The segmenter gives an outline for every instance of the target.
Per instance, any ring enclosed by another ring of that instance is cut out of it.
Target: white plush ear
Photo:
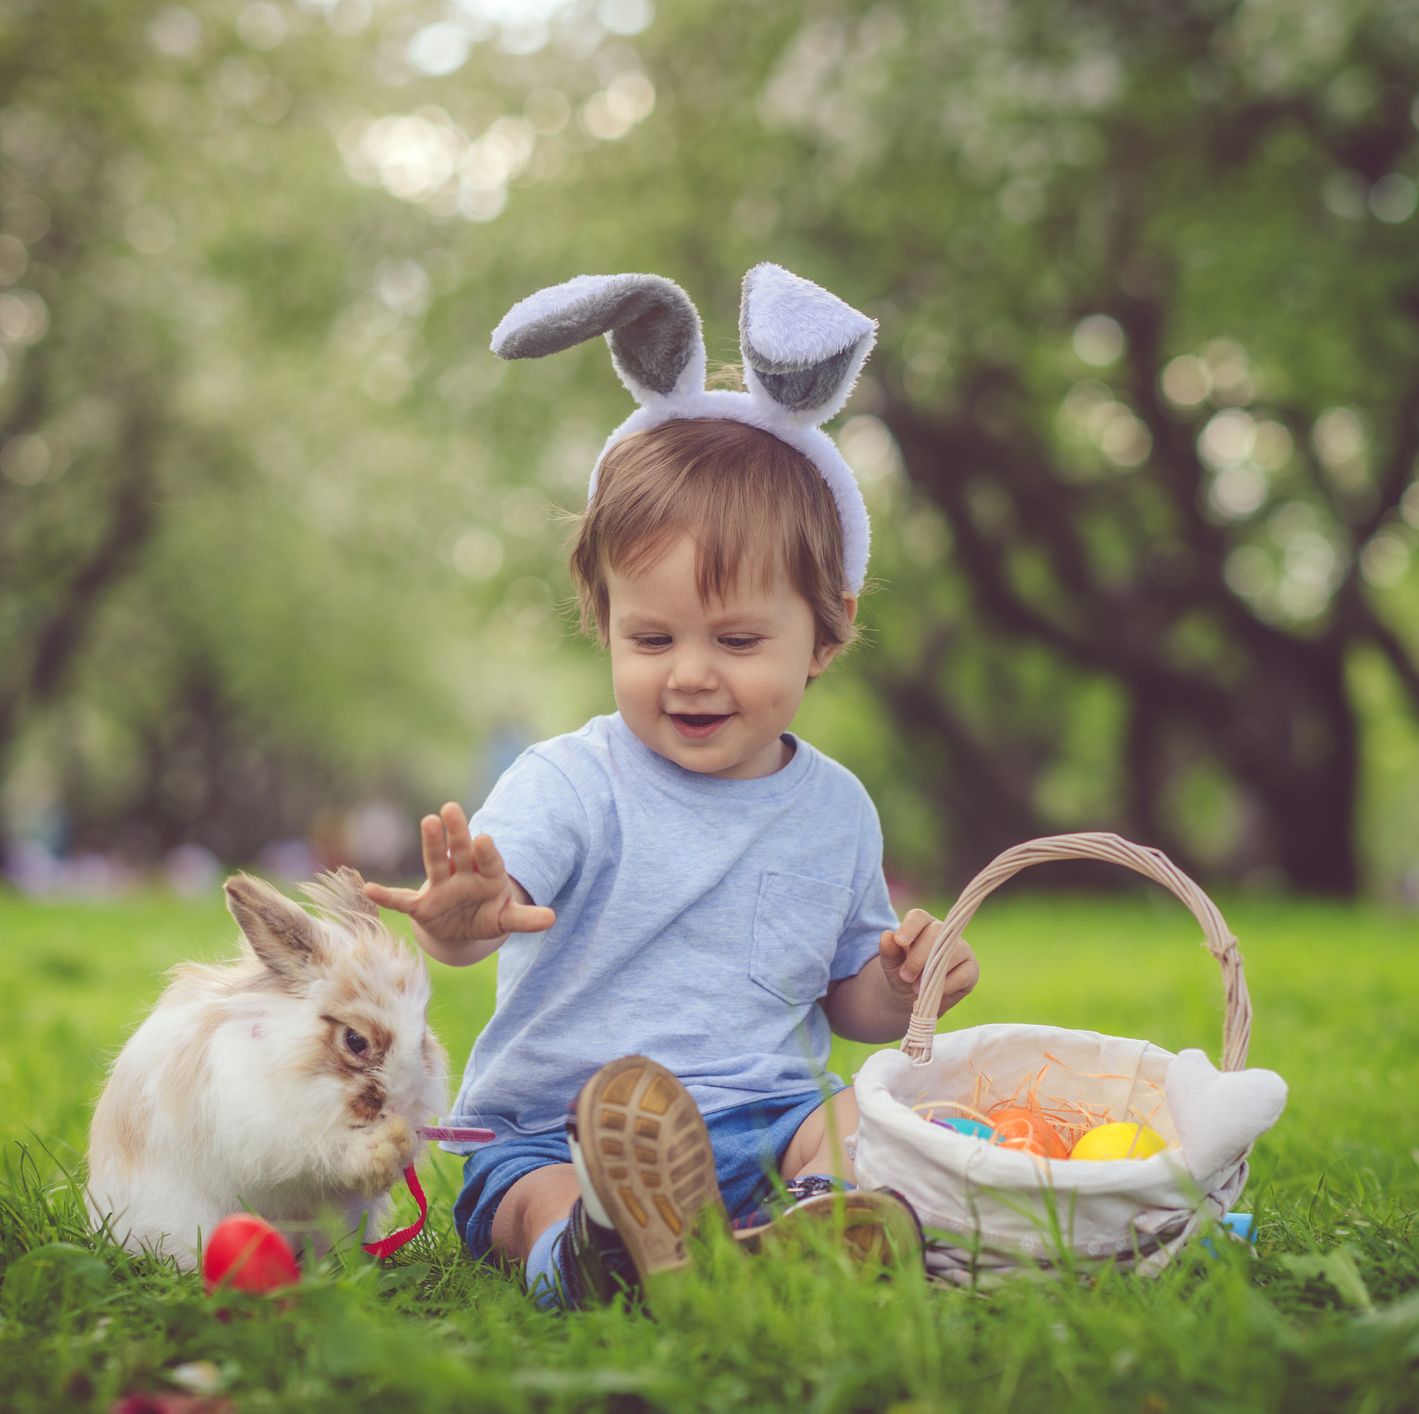
[[[747,386],[756,397],[770,401],[795,421],[811,426],[822,424],[842,408],[875,341],[877,323],[816,284],[766,262],[751,269],[744,279],[741,309],[741,347]]]
[[[1165,1080],[1165,1092],[1169,1111],[1177,1129],[1188,1170],[1201,1182],[1242,1156],[1260,1135],[1272,1127],[1283,1111],[1287,1095],[1287,1085],[1277,1073],[1262,1068],[1220,1073],[1202,1051],[1194,1049],[1181,1051],[1169,1066]]]
[[[683,289],[666,278],[646,273],[602,276],[580,276],[530,295],[512,308],[492,333],[492,352],[505,359],[540,357],[561,351],[603,333],[607,337],[618,376],[639,404],[650,405],[669,395],[704,391],[706,362],[699,315]]]

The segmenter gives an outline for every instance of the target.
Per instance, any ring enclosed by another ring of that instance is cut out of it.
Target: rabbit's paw
[[[390,1190],[413,1158],[416,1146],[414,1135],[407,1120],[401,1116],[395,1115],[376,1123],[363,1137],[365,1141],[355,1177],[359,1190],[369,1196],[377,1196]]]

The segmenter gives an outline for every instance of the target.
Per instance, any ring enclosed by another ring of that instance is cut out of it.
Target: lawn
[[[307,1278],[294,1302],[252,1301],[222,1322],[196,1280],[91,1241],[65,1171],[79,1173],[88,1117],[107,1060],[156,994],[162,970],[182,957],[222,955],[236,934],[217,900],[200,905],[151,894],[103,904],[37,904],[0,895],[0,993],[8,1010],[0,1044],[0,1408],[105,1410],[124,1391],[215,1387],[237,1410],[468,1409],[972,1409],[1411,1409],[1419,1405],[1419,1130],[1411,1109],[1419,1081],[1419,922],[1374,909],[1248,900],[1223,905],[1244,951],[1256,1013],[1251,1061],[1280,1070],[1292,1088],[1283,1122],[1258,1145],[1243,1207],[1260,1215],[1258,1252],[1227,1244],[1216,1259],[1197,1248],[1154,1282],[1111,1273],[1092,1282],[1016,1283],[994,1294],[933,1288],[921,1280],[869,1281],[828,1259],[742,1261],[721,1242],[702,1250],[702,1270],[654,1320],[615,1307],[567,1317],[537,1313],[509,1280],[463,1260],[447,1220],[458,1177],[456,1160],[434,1153],[421,1166],[433,1206],[429,1235],[382,1270],[357,1252],[340,1252]],[[987,904],[970,932],[984,968],[979,990],[948,1019],[955,1026],[1002,1019],[1056,1022],[1217,1051],[1221,1011],[1219,979],[1189,917],[1167,897],[1045,898],[1008,894]],[[435,1024],[458,1065],[492,1004],[492,964],[464,971],[436,969]],[[847,1075],[871,1048],[843,1045],[835,1059]]]

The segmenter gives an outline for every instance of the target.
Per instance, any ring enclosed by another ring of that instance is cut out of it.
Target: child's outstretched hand
[[[556,915],[550,908],[532,905],[529,896],[509,874],[501,856],[488,834],[471,837],[466,816],[458,804],[450,802],[421,821],[421,841],[426,880],[419,890],[392,888],[371,882],[365,885],[366,896],[378,905],[402,912],[411,917],[419,943],[437,959],[456,965],[477,961],[491,953],[511,932],[540,932],[552,927]]]
[[[909,910],[896,929],[883,931],[879,944],[881,967],[890,988],[909,1010],[913,1007],[918,994],[921,975],[943,923],[924,910],[916,908]],[[938,1014],[942,1015],[969,994],[979,979],[979,965],[968,943],[963,938],[958,945],[946,978]]]

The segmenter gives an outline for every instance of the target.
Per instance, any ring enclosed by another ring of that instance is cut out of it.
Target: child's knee
[[[548,1226],[568,1216],[579,1192],[575,1169],[570,1163],[547,1165],[529,1172],[512,1184],[498,1204],[491,1227],[492,1256],[504,1261],[525,1261],[536,1239]]]
[[[847,1087],[816,1108],[802,1123],[783,1155],[779,1173],[788,1180],[807,1171],[830,1172],[850,1179],[851,1169],[843,1148],[846,1137],[856,1131],[858,1120],[858,1109],[853,1087]]]

